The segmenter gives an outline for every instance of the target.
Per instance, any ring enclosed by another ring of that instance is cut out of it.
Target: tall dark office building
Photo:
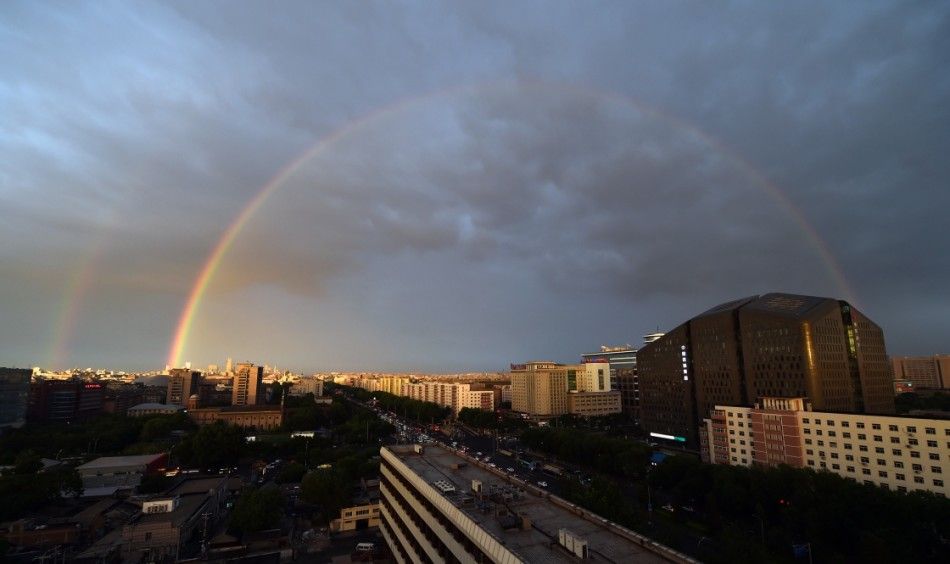
[[[893,386],[881,329],[847,302],[835,299],[787,294],[767,294],[733,301],[715,307],[693,318],[638,351],[638,365],[642,402],[642,425],[647,431],[675,439],[689,448],[698,448],[698,424],[715,405],[750,406],[763,397],[807,397],[816,411],[871,413],[894,413]]]
[[[31,369],[0,368],[0,433],[4,427],[21,427],[25,422],[29,396],[32,373]]]
[[[197,371],[183,368],[169,369],[169,379],[166,396],[166,404],[188,406],[188,399],[194,394],[198,394],[201,374]]]
[[[232,396],[232,405],[254,405],[262,403],[264,399],[263,395],[264,391],[262,386],[263,366],[257,366],[251,363],[240,363],[236,365],[233,381]]]
[[[104,401],[104,387],[101,383],[83,381],[79,379],[69,380],[38,380],[31,383],[28,411],[28,420],[39,422],[71,422],[88,420],[102,413]]]

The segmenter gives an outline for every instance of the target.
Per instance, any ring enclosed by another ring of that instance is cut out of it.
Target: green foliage
[[[29,474],[34,474],[43,467],[40,456],[32,449],[29,449],[21,452],[17,455],[13,473],[18,475]]]
[[[628,479],[637,478],[645,474],[651,451],[647,445],[620,438],[605,436],[572,428],[530,428],[521,433],[521,442],[530,448],[550,453],[563,460],[591,467],[605,473]]]
[[[146,443],[169,438],[171,432],[176,430],[191,431],[197,427],[186,414],[180,413],[172,415],[158,415],[145,419],[139,434],[138,441]]]
[[[337,468],[330,469],[320,469],[310,472],[304,477],[301,487],[301,496],[305,501],[319,506],[325,519],[329,520],[338,516],[340,510],[349,503],[349,487],[350,483]]]
[[[143,419],[112,415],[104,415],[90,421],[68,425],[56,424],[36,425],[32,424],[19,429],[10,430],[0,437],[0,464],[12,464],[19,453],[32,448],[40,456],[50,458],[72,456],[88,453],[103,455],[118,453],[136,441],[144,423]]]
[[[81,479],[75,469],[67,466],[52,467],[49,471],[32,474],[9,475],[0,477],[0,505],[0,521],[22,517],[25,512],[38,508],[61,497],[61,491],[68,496],[80,495],[82,491]]]
[[[302,464],[295,462],[289,462],[282,467],[275,480],[279,484],[297,482],[301,481],[306,471],[305,466]]]
[[[912,410],[919,410],[942,411],[950,412],[950,393],[934,391],[929,393],[906,393],[897,395],[895,399],[895,404],[897,413],[907,413]]]
[[[216,469],[220,467],[235,466],[244,452],[246,443],[242,429],[219,422],[201,427],[197,432],[189,436],[175,449],[174,453],[182,463],[205,469]]]
[[[463,408],[458,415],[458,420],[465,424],[478,429],[495,429],[499,427],[499,419],[495,412],[472,408]]]
[[[278,526],[283,513],[284,499],[279,489],[274,486],[266,486],[262,488],[246,491],[239,498],[232,511],[228,526],[228,530],[233,533],[242,534],[271,529]]]
[[[384,392],[371,392],[358,388],[337,386],[344,389],[360,401],[367,402],[375,399],[380,407],[393,412],[410,420],[425,424],[436,422],[442,422],[450,416],[451,409],[434,403],[421,401]]]

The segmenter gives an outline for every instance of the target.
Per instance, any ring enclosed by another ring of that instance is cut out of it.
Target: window
[[[927,442],[927,446],[933,448],[937,448],[937,441],[933,440],[928,440]]]
[[[900,449],[892,449],[892,454],[895,456],[902,456],[902,450]]]
[[[868,447],[865,445],[859,445],[859,450],[862,452],[866,452],[868,451]]]
[[[815,422],[816,425],[821,425],[822,423],[823,422],[819,419],[816,419]]]
[[[867,457],[861,457],[860,460],[862,464],[868,464],[869,462],[869,458]]]
[[[917,431],[916,426],[908,426],[907,428],[907,432],[912,433],[916,433]]]
[[[845,449],[848,450],[852,450],[852,445],[849,443],[845,443],[844,446]]]
[[[841,424],[841,426],[846,428],[850,426],[849,422],[847,421],[843,421]]]
[[[932,466],[931,469],[932,473],[942,473],[942,468],[939,466]]]
[[[812,460],[808,460],[808,465],[813,466],[815,465],[815,462]]]
[[[862,470],[862,474],[865,475],[871,475],[871,473],[870,469],[865,468],[863,469]]]
[[[805,424],[809,424],[810,422],[809,418],[803,418],[803,423]]]
[[[896,425],[889,425],[888,428],[889,431],[896,432],[898,431],[898,426]]]
[[[804,434],[809,435],[807,434],[811,434],[811,430],[809,428],[805,428],[804,430]]]
[[[914,438],[910,438],[909,440],[908,438],[908,444],[914,446],[918,445],[918,440]]]
[[[813,440],[805,438],[805,444],[807,445],[811,445]]]
[[[858,434],[858,440],[866,440],[866,434]]]
[[[884,459],[876,459],[877,465],[883,466],[886,465],[886,460]]]
[[[835,424],[834,420],[827,420],[827,425],[830,426],[834,426]]]
[[[930,427],[926,427],[928,428],[925,428],[925,433],[929,435],[935,435],[936,433],[935,428]]]
[[[876,442],[883,442],[883,437],[880,435],[874,435],[873,440]]]
[[[916,483],[923,484],[924,482],[924,478],[920,476],[915,476],[914,478],[914,482]]]
[[[823,434],[821,429],[817,429],[815,434],[821,436]]]
[[[916,472],[921,472],[922,470],[922,465],[918,464],[912,464],[912,469]]]
[[[894,465],[896,469],[897,468],[903,468],[904,466],[902,461],[895,461]]]
[[[890,436],[890,442],[893,444],[899,444],[900,442],[900,441],[899,437],[892,436],[891,438]]]
[[[885,471],[879,471],[878,475],[882,478],[887,478],[888,476],[887,472]]]
[[[837,442],[830,442],[829,445],[832,448],[837,448]]]
[[[941,487],[944,485],[943,480],[939,479],[935,479],[933,480],[934,486]]]
[[[824,446],[824,441],[822,440],[818,440],[817,442],[818,446]]]
[[[828,432],[828,436],[830,437],[834,437],[836,436],[836,432],[832,430],[829,430]]]
[[[850,454],[846,454],[845,459],[848,461],[852,461],[854,460],[854,456]]]
[[[835,470],[840,470],[840,465],[838,464],[832,464],[832,469]]]
[[[920,453],[916,451],[910,451],[910,454],[911,458],[920,458]]]
[[[875,447],[875,452],[878,454],[883,454],[885,451],[883,447]]]
[[[853,466],[847,466],[846,470],[849,472],[855,472],[855,467]]]
[[[872,429],[875,430],[879,430],[881,429],[881,425],[877,423],[873,423],[875,424],[872,424]]]
[[[807,449],[806,452],[807,455],[812,456],[814,453],[813,449]]]
[[[844,432],[843,435],[844,438],[851,438],[851,436],[850,432]]]
[[[932,460],[939,460],[940,458],[938,453],[929,453],[929,459]]]
[[[837,459],[839,458],[839,454],[836,452],[832,452],[830,455],[832,459]]]
[[[895,476],[896,479],[901,481],[905,480],[905,475],[901,473],[896,473]]]
[[[857,428],[861,429],[865,428],[865,424],[862,422],[857,422],[856,425]]]

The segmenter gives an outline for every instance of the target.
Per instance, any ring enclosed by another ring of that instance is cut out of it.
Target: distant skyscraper
[[[255,365],[251,363],[238,363],[236,369],[233,380],[232,399],[232,405],[256,405],[263,402],[263,389],[262,385],[263,371],[263,367]]]
[[[200,372],[184,368],[178,368],[169,370],[169,380],[167,388],[166,404],[175,405],[187,406],[190,396],[198,393],[200,381]]]
[[[891,361],[895,380],[909,380],[915,389],[933,389],[950,388],[950,355],[935,355],[923,357],[892,357]]]
[[[231,374],[233,369],[232,357],[228,357],[226,361],[226,372],[227,374]]]
[[[638,351],[637,357],[641,394],[642,425],[647,431],[683,440],[693,449],[698,448],[698,426],[715,405],[751,406],[762,397],[806,397],[815,410],[862,413],[892,413],[894,409],[893,385],[881,329],[846,302],[827,298],[781,294],[766,294],[725,303],[689,320]]]
[[[25,423],[29,397],[32,369],[0,368],[0,428],[7,427],[20,427]]]

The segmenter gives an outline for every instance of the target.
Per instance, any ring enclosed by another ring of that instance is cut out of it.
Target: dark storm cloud
[[[41,361],[77,272],[93,263],[81,324],[91,332],[73,344],[74,362],[156,364],[195,276],[224,229],[257,191],[306,148],[341,128],[347,132],[297,171],[247,224],[212,282],[202,325],[188,353],[212,361],[237,343],[261,362],[273,354],[302,366],[496,367],[521,354],[572,360],[582,349],[672,324],[721,300],[772,290],[844,295],[804,227],[749,166],[779,186],[835,254],[868,315],[886,327],[891,351],[922,353],[945,349],[950,329],[946,317],[950,254],[946,252],[950,135],[950,8],[937,4],[883,3],[709,4],[533,3],[402,5],[379,3],[243,5],[188,2],[50,6],[8,2],[0,19],[0,207],[0,285],[5,319],[0,354],[22,364]],[[267,340],[250,333],[262,315],[276,328]]]

